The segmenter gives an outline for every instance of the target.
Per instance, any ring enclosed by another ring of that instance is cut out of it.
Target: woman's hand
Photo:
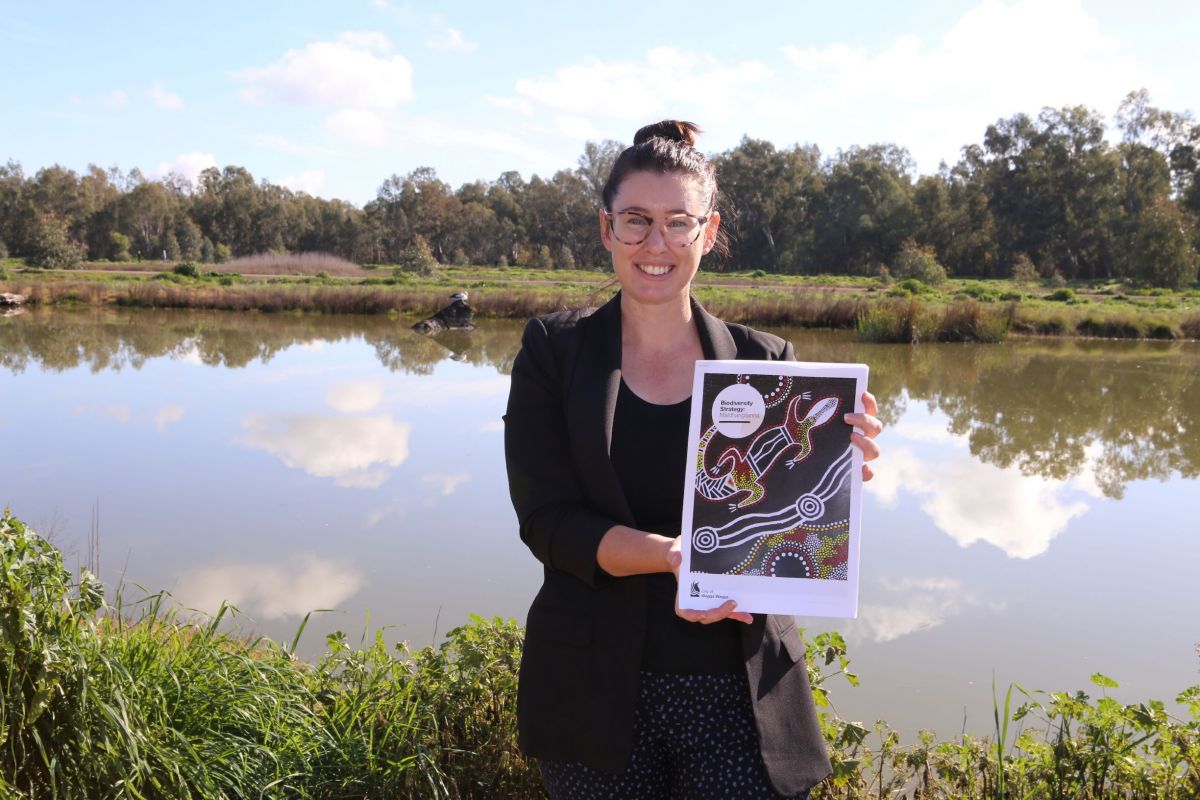
[[[720,606],[709,610],[698,610],[680,609],[677,595],[675,607],[676,614],[687,621],[708,624],[725,619],[731,619],[748,624],[753,621],[752,614],[736,611],[736,600],[728,600]],[[675,577],[678,585],[679,573],[682,557],[680,549],[683,537],[677,537],[672,542],[667,554],[667,560],[672,573]]]
[[[882,430],[882,423],[874,416],[879,412],[875,397],[870,392],[864,392],[862,398],[864,409],[863,413],[848,413],[844,415],[844,421],[856,429],[851,435],[851,443],[862,451],[865,462],[876,459],[880,453],[880,449],[874,440]],[[873,472],[869,466],[864,463],[862,470],[862,477],[865,482],[873,477]]]

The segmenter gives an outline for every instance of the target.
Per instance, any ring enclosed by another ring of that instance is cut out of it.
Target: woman
[[[599,229],[622,291],[602,308],[555,313],[529,322],[513,369],[505,432],[508,478],[523,540],[544,566],[544,582],[529,611],[518,695],[519,737],[523,752],[538,759],[551,798],[799,798],[830,772],[803,660],[804,647],[791,617],[739,613],[733,600],[711,611],[685,611],[674,608],[693,362],[701,358],[794,359],[791,345],[772,335],[715,319],[690,297],[690,287],[702,256],[720,244],[715,169],[693,145],[698,128],[689,122],[666,121],[642,128],[617,160],[604,190]],[[846,415],[867,461],[878,456],[875,399],[864,394],[865,413]]]

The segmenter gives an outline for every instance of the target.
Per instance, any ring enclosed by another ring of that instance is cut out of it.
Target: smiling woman
[[[712,318],[691,296],[691,284],[704,255],[721,245],[715,169],[694,146],[698,128],[692,123],[669,120],[642,128],[616,161],[603,191],[598,222],[622,291],[603,308],[556,313],[530,321],[513,367],[505,430],[508,477],[523,541],[544,566],[544,582],[529,611],[518,698],[520,746],[537,759],[551,799],[605,797],[771,798],[802,797],[830,772],[794,619],[738,612],[733,601],[705,611],[678,610],[674,603],[680,557],[678,542],[694,364],[699,358],[776,360],[794,358],[791,345],[778,337]],[[873,397],[862,396],[866,413],[846,415],[847,435],[872,460],[879,452],[872,439],[880,430]]]

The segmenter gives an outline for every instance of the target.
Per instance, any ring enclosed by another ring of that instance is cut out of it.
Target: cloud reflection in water
[[[266,621],[292,616],[298,617],[318,608],[335,608],[354,595],[363,585],[362,575],[350,565],[322,559],[312,552],[294,556],[282,564],[276,562],[244,563],[204,567],[185,572],[179,578],[173,595],[183,607],[214,614],[224,601],[255,618]]]
[[[263,450],[276,456],[287,466],[302,469],[312,476],[332,478],[338,486],[357,488],[377,488],[387,480],[389,473],[385,467],[397,467],[409,458],[410,423],[395,421],[391,416],[339,417],[309,414],[273,415],[256,414],[245,417],[242,423],[244,432],[239,441],[250,447]]]

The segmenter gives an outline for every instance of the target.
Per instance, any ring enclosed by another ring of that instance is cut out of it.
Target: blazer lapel
[[[738,355],[736,344],[725,323],[707,312],[693,295],[691,302],[694,319],[700,339],[705,358],[711,360],[727,360],[736,359]]]
[[[624,524],[633,526],[634,520],[610,459],[613,423],[621,379],[621,329],[620,298],[619,294],[579,324],[588,330],[581,342],[573,391],[577,411],[569,427],[578,434],[579,464],[596,465],[586,479],[605,509]]]

